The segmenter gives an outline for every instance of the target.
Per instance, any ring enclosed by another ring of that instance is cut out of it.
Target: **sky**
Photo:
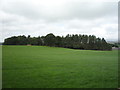
[[[27,36],[30,35],[33,37],[41,36],[45,36],[46,34],[51,33],[56,34],[54,35],[64,36],[68,34],[77,34],[94,35],[97,37],[104,38],[108,41],[113,41],[118,40],[118,0],[1,0],[0,3],[0,32],[2,32],[0,35],[0,42],[3,42],[5,38],[7,38],[13,36],[23,35]]]

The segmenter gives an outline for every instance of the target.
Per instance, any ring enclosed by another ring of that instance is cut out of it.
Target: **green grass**
[[[63,48],[36,46],[4,46],[2,47],[3,51],[3,79],[3,88],[117,88],[118,86],[117,77],[118,79],[118,53],[116,50],[112,51],[102,51],[82,50],[76,50]]]

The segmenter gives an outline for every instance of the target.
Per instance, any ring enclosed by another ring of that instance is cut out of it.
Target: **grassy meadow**
[[[117,77],[118,79],[118,54],[117,50],[109,51],[105,51],[85,50],[76,50],[64,48],[51,47],[39,46],[2,46],[2,74],[3,78],[2,85],[3,83],[3,88],[117,88],[118,86]]]

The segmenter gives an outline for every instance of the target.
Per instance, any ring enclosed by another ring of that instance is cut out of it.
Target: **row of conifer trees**
[[[45,35],[47,36],[32,37],[29,35],[26,37],[25,35],[19,36],[13,36],[9,38],[5,39],[4,43],[2,44],[5,45],[35,45],[46,46],[61,47],[67,48],[78,49],[93,50],[111,50],[112,48],[110,44],[108,44],[104,38],[100,39],[102,38],[95,38],[97,37],[93,35],[89,35],[73,34],[71,35],[69,34],[65,36],[55,36],[55,35],[51,33],[49,34]]]

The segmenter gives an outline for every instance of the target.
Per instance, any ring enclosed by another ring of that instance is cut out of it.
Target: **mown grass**
[[[3,83],[3,88],[117,88],[118,86],[117,77],[118,79],[118,53],[116,50],[112,51],[102,51],[82,50],[77,50],[62,48],[51,47],[39,46],[4,46],[2,47],[3,51],[2,53],[3,55]]]

